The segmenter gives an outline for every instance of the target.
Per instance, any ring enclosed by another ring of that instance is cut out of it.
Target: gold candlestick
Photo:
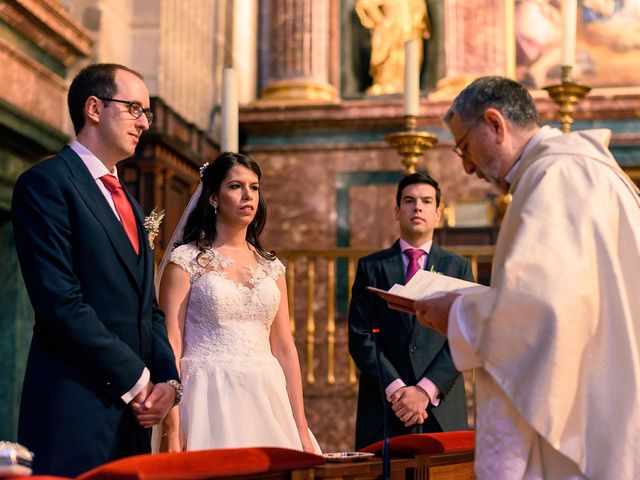
[[[590,87],[573,82],[571,74],[572,65],[565,65],[561,67],[561,83],[545,87],[544,88],[555,103],[559,105],[560,118],[563,133],[569,133],[573,122],[574,107],[591,89]]]
[[[416,166],[420,158],[425,150],[435,145],[438,141],[437,137],[430,133],[422,131],[416,131],[417,116],[406,115],[405,118],[407,130],[386,135],[384,139],[392,148],[396,149],[402,158],[401,162],[404,168],[404,174],[408,175],[416,172]]]

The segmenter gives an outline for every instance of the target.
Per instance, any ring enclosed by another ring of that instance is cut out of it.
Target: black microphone
[[[382,453],[383,465],[382,480],[390,480],[391,476],[391,472],[389,444],[388,406],[386,400],[385,388],[383,384],[383,378],[380,358],[381,352],[378,337],[381,329],[373,327],[371,331],[373,335],[376,352],[376,361],[378,373],[378,381],[380,390],[383,412],[383,446]]]

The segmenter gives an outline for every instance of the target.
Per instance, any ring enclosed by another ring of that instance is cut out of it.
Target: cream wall
[[[133,35],[132,26],[134,0],[63,0],[63,5],[68,12],[82,23],[93,35],[95,42],[93,48],[92,56],[94,60],[124,64],[129,66],[132,62],[131,53],[131,47]]]
[[[209,0],[161,0],[159,24],[158,52],[158,86],[157,95],[161,98],[179,114],[205,131],[209,129],[209,119],[214,100],[213,94],[214,76],[213,59],[214,9],[217,2]]]
[[[212,110],[219,99],[216,86],[222,67],[214,64],[214,49],[225,49],[224,37],[220,42],[217,32],[221,25],[215,23],[217,10],[228,5],[233,6],[235,0],[63,0],[64,8],[92,32],[95,43],[90,62],[113,62],[127,65],[143,74],[152,96],[160,97],[178,114],[204,131],[209,131]]]

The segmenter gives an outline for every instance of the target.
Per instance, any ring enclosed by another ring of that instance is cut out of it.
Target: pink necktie
[[[423,250],[419,249],[408,248],[402,252],[408,257],[409,261],[406,272],[406,283],[410,280],[420,268],[418,261],[418,259],[426,253]]]
[[[126,196],[123,188],[118,179],[114,175],[108,174],[99,178],[111,194],[116,210],[120,218],[123,227],[136,253],[139,254],[139,243],[137,227],[132,207]]]

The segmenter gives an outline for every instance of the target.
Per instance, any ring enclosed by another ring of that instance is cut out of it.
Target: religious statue
[[[355,7],[356,12],[362,25],[371,32],[371,56],[369,73],[373,79],[372,85],[367,89],[367,93],[373,95],[391,94],[403,92],[404,87],[403,73],[405,60],[404,45],[407,40],[421,40],[430,38],[431,25],[429,19],[425,0],[357,0]],[[420,57],[422,62],[423,52],[421,48]]]

